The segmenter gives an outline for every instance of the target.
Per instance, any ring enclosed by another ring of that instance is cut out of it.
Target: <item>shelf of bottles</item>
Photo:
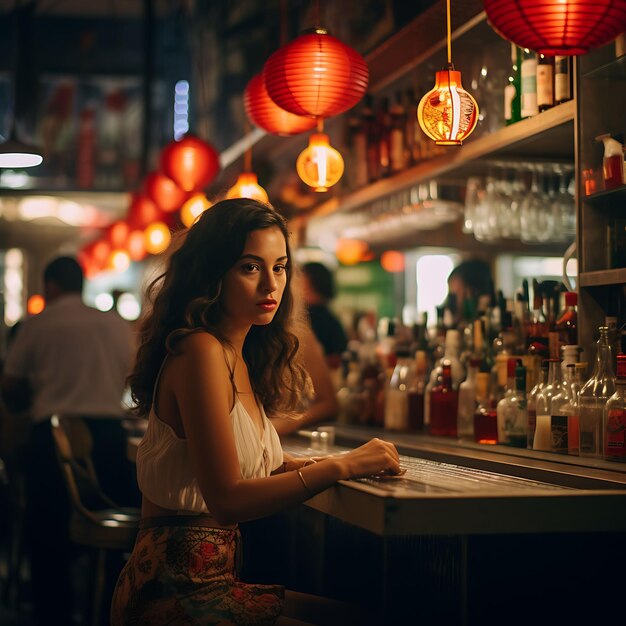
[[[592,352],[584,353],[577,343],[578,331],[577,292],[563,292],[559,281],[534,281],[532,287],[525,283],[513,299],[505,299],[500,292],[495,300],[489,296],[464,303],[462,312],[457,311],[453,298],[438,311],[438,322],[435,328],[428,328],[425,320],[408,329],[398,322],[369,329],[363,320],[359,330],[360,339],[352,343],[345,357],[345,382],[339,393],[341,411],[340,420],[347,423],[375,426],[398,432],[423,433],[486,445],[495,444],[584,458],[626,461],[626,418],[611,416],[607,411],[619,400],[613,395],[626,385],[626,357],[623,353],[623,336],[616,317],[608,317],[597,332],[598,339]]]

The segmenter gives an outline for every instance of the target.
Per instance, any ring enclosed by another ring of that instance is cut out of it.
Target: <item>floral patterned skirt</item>
[[[181,525],[141,525],[132,555],[121,572],[114,592],[111,610],[111,626],[158,626],[168,624],[185,625],[260,625],[273,624],[282,611],[284,596],[284,587],[277,585],[246,584],[239,581],[236,575],[236,552],[240,540],[238,531],[183,524]]]

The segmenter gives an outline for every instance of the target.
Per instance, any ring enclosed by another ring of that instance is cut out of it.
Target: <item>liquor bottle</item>
[[[490,375],[486,372],[479,372],[476,376],[476,395],[477,407],[474,416],[474,439],[477,443],[484,444],[498,444],[497,418],[497,413],[496,408],[490,398],[489,387]]]
[[[579,398],[580,452],[581,456],[597,456],[603,453],[603,430],[602,417],[605,406],[609,398],[615,391],[615,380],[612,364],[612,352],[608,340],[608,329],[605,325],[599,328],[600,335],[596,345],[596,360],[593,375],[580,390]]]
[[[619,354],[617,358],[617,369],[616,392],[608,399],[603,416],[604,430],[604,453],[603,455],[606,460],[618,461],[622,462],[626,461],[626,354]]]
[[[537,95],[537,57],[535,53],[526,48],[522,52],[521,73],[521,117],[524,118],[530,117],[538,114]]]
[[[424,397],[427,379],[428,368],[427,363],[427,353],[423,350],[417,350],[415,353],[415,375],[409,387],[408,393],[409,411],[409,425],[411,432],[420,432],[424,430]]]
[[[408,88],[405,93],[405,117],[404,144],[406,152],[405,161],[408,166],[418,163],[421,159],[420,149],[421,145],[418,139],[418,135],[421,131],[418,124],[416,115],[414,112],[417,107],[414,88]]]
[[[536,425],[533,443],[533,450],[552,451],[551,426],[551,408],[552,398],[560,392],[561,380],[561,376],[560,363],[559,359],[548,359],[548,376],[546,384],[537,395],[536,402]]]
[[[577,345],[577,308],[578,296],[576,292],[565,292],[564,296],[565,302],[565,307],[559,314],[556,320],[555,324],[558,335],[559,346],[572,345]]]
[[[351,182],[354,189],[362,188],[368,184],[367,153],[367,130],[362,116],[355,116],[348,118],[349,143],[352,157],[351,170]]]
[[[506,126],[518,122],[521,118],[521,69],[520,50],[515,44],[511,43],[511,66],[504,90],[504,113]]]
[[[366,94],[364,98],[364,105],[361,112],[363,125],[366,137],[367,165],[368,182],[372,183],[380,178],[379,140],[379,130],[377,121],[373,106],[373,100],[371,94]]]
[[[430,402],[430,432],[432,435],[456,437],[457,433],[458,391],[452,387],[452,366],[450,361],[444,358],[442,362],[441,382],[432,388]]]
[[[507,358],[506,367],[506,381],[505,390],[502,398],[498,401],[496,409],[497,416],[498,436],[498,442],[502,444],[511,444],[509,435],[516,421],[518,400],[516,392],[516,367],[518,363],[518,359],[514,358]],[[524,389],[524,408],[525,406],[525,387]],[[525,372],[524,374],[524,387],[525,385]],[[521,359],[518,364],[521,366]]]
[[[457,424],[457,435],[460,437],[472,437],[474,430],[474,416],[476,409],[476,377],[480,364],[480,360],[476,359],[470,359],[468,366],[466,379],[460,384],[459,389]]]
[[[571,99],[571,72],[570,65],[571,61],[569,56],[555,56],[554,83],[554,98],[556,105],[567,101]]]
[[[540,113],[554,106],[554,58],[540,53],[537,63],[537,105]]]
[[[391,117],[389,109],[389,97],[383,97],[380,102],[377,113],[377,122],[379,137],[378,135],[379,147],[378,152],[380,177],[388,177],[391,173],[390,150],[391,126]]]
[[[579,437],[578,420],[575,405],[572,396],[572,390],[571,386],[574,379],[574,363],[569,363],[566,369],[566,374],[562,381],[559,392],[553,396],[551,404],[551,451],[558,453],[570,453],[570,449],[574,455],[579,447],[574,441],[569,442],[570,431],[573,438]]]
[[[547,383],[548,369],[549,364],[547,360],[544,360],[539,371],[539,377],[537,382],[533,387],[527,397],[527,448],[532,450],[536,426],[536,400],[539,393]]]
[[[415,374],[413,360],[408,346],[399,344],[396,348],[396,363],[386,391],[385,404],[384,427],[388,430],[406,432],[410,431],[409,414],[409,389]]]
[[[392,174],[399,172],[405,169],[408,166],[407,155],[405,148],[405,125],[406,111],[403,104],[401,94],[399,91],[396,95],[396,99],[389,112],[391,120],[390,122],[389,151],[390,169]]]

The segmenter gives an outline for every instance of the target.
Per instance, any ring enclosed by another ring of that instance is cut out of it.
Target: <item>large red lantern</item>
[[[150,172],[146,177],[144,183],[144,189],[147,196],[164,212],[170,212],[178,210],[182,205],[188,196],[187,192],[182,189],[169,177],[159,172]]]
[[[256,74],[248,83],[244,92],[244,104],[246,113],[251,122],[258,127],[270,133],[283,136],[288,136],[308,131],[315,127],[317,121],[313,118],[293,114],[280,107],[269,97],[261,74]]]
[[[298,37],[272,54],[264,65],[263,76],[265,86],[270,97],[278,106],[296,115],[324,118],[340,114],[357,104],[367,90],[369,77],[368,65],[360,54],[322,29],[315,29]]]
[[[135,194],[132,200],[128,211],[127,220],[131,229],[143,229],[152,223],[162,219],[162,213],[153,201],[143,194]]]
[[[518,46],[530,49],[545,55],[578,55],[587,53],[589,49],[601,46],[609,42],[626,29],[626,0],[485,0],[484,4],[488,19],[495,30]]]
[[[162,150],[160,158],[161,168],[165,174],[175,182],[183,191],[190,192],[202,188],[211,182],[216,176],[220,169],[219,156],[216,150],[208,143],[199,138],[192,135],[187,135],[178,141],[172,141]]]

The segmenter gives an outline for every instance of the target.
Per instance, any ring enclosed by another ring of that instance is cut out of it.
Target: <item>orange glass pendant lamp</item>
[[[182,189],[169,177],[159,172],[154,171],[149,173],[144,180],[144,189],[147,196],[164,212],[170,212],[178,210],[187,198],[188,193]]]
[[[316,28],[301,35],[291,42],[275,51],[266,61],[263,71],[263,79],[269,96],[279,107],[296,115],[323,118],[337,115],[349,109],[359,102],[367,90],[369,78],[369,70],[366,62],[358,52],[331,35],[324,28]]]
[[[211,203],[204,193],[199,192],[191,196],[183,205],[180,212],[180,218],[185,227],[190,228],[201,214],[211,206]]]
[[[475,129],[478,119],[478,106],[474,98],[468,92],[463,89],[461,82],[461,72],[455,70],[451,60],[450,5],[450,0],[447,0],[447,33],[448,63],[446,68],[436,73],[435,87],[422,98],[418,106],[417,115],[420,126],[424,132],[439,145],[460,145]]]
[[[244,107],[249,120],[256,126],[270,133],[282,136],[288,136],[298,134],[310,130],[315,127],[317,121],[313,118],[293,114],[278,106],[269,96],[265,87],[262,74],[256,74],[248,83],[244,92]]]
[[[308,148],[301,152],[296,161],[296,170],[301,179],[316,192],[325,192],[340,180],[344,171],[344,160],[340,153],[334,148],[330,144],[328,135],[322,132],[322,124],[319,123],[319,132],[310,135]]]
[[[626,29],[626,0],[484,0],[484,5],[488,20],[495,31],[518,46],[529,49],[548,56],[561,55],[579,55],[587,53],[591,49],[607,44]]]
[[[201,188],[207,185],[216,177],[220,170],[219,156],[215,148],[205,141],[193,135],[186,135],[181,140],[171,142],[161,151],[160,162],[162,171],[178,185],[184,192],[190,192]]]
[[[144,232],[144,243],[146,252],[156,255],[165,251],[169,246],[171,239],[171,234],[169,228],[162,222],[155,222],[147,227]]]
[[[267,203],[269,200],[267,193],[263,187],[258,184],[257,174],[247,171],[240,174],[236,182],[228,191],[226,195],[226,199],[241,198],[246,198],[258,200],[258,201]]]
[[[369,250],[368,246],[364,241],[353,239],[342,238],[337,240],[335,252],[336,258],[344,265],[355,265],[362,261]]]

